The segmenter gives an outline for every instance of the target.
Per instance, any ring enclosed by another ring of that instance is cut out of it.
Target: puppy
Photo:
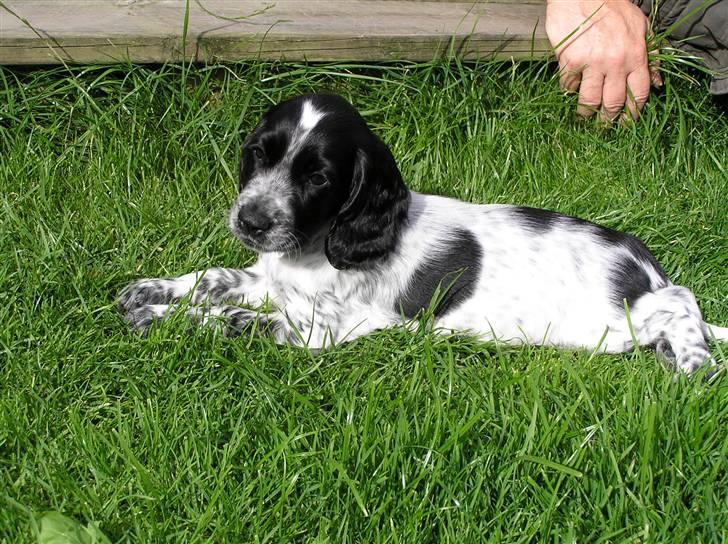
[[[251,328],[282,343],[322,348],[403,323],[418,323],[423,315],[433,320],[437,331],[457,331],[512,344],[526,343],[618,353],[633,349],[635,344],[653,347],[678,370],[689,374],[705,364],[713,364],[706,338],[728,339],[728,329],[705,324],[692,291],[672,284],[653,255],[638,238],[584,220],[541,209],[508,205],[479,205],[407,190],[392,154],[349,103],[339,96],[316,94],[292,98],[270,109],[244,143],[239,170],[239,193],[228,216],[231,231],[243,244],[259,254],[258,262],[246,269],[213,268],[172,278],[139,280],[125,288],[120,297],[120,306],[131,326],[143,332],[179,309],[199,325],[218,323],[231,336]]]

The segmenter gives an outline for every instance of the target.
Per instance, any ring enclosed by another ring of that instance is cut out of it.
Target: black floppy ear
[[[336,269],[367,268],[391,252],[396,246],[402,225],[407,217],[409,202],[409,192],[402,180],[400,172],[390,151],[377,137],[373,136],[373,145],[366,151],[357,149],[349,196],[336,217],[326,238],[325,251],[329,261]]]

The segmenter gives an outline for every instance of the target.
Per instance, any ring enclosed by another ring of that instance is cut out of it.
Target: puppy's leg
[[[634,304],[630,314],[637,339],[642,345],[655,345],[658,355],[675,365],[676,370],[690,374],[705,364],[713,365],[715,362],[710,354],[703,332],[704,325],[700,311],[693,293],[687,288],[679,286],[669,286],[641,296]]]
[[[174,278],[142,279],[127,286],[119,295],[119,306],[122,312],[127,313],[146,305],[160,305],[174,303],[190,296],[190,304],[218,304],[222,301],[241,302],[257,305],[261,303],[266,295],[266,288],[261,276],[253,268],[245,269],[213,268],[208,270],[190,273]]]
[[[301,347],[305,346],[313,350],[327,349],[341,342],[348,341],[367,334],[374,330],[390,326],[398,322],[397,317],[391,317],[387,314],[373,315],[366,319],[359,318],[342,324],[335,315],[316,313],[313,308],[298,312],[286,310],[276,310],[266,313],[233,305],[191,306],[183,304],[150,304],[139,306],[126,313],[126,320],[137,331],[146,335],[154,324],[168,319],[173,315],[183,312],[185,320],[196,327],[208,327],[220,329],[225,336],[233,337],[250,332],[273,339],[277,343]]]
[[[270,336],[280,343],[298,343],[292,334],[291,329],[279,315],[262,313],[238,306],[226,305],[203,307],[190,307],[173,304],[145,304],[137,307],[128,312],[125,317],[131,326],[139,332],[146,335],[154,324],[168,319],[180,309],[183,309],[186,317],[193,324],[200,327],[220,328],[225,336],[234,337],[251,330],[255,330],[261,334]]]

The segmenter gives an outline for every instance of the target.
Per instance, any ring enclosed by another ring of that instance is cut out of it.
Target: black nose
[[[261,235],[270,229],[273,223],[272,219],[259,211],[243,207],[239,212],[238,217],[239,223],[244,231],[249,234],[257,236]]]

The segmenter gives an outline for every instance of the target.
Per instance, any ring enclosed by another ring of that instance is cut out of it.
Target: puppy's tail
[[[713,339],[721,341],[728,342],[728,328],[718,326],[704,322],[703,325],[704,333],[707,339],[709,340]]]

